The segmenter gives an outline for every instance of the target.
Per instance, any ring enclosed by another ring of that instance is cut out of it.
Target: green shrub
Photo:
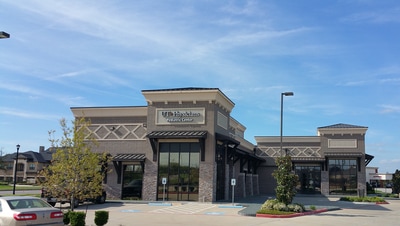
[[[385,199],[384,199],[380,197],[342,197],[341,196],[340,201],[358,202],[385,202]]]
[[[264,203],[261,207],[261,209],[271,210],[274,209],[274,205],[280,202],[276,199],[270,199],[265,202]]]
[[[64,225],[68,225],[70,222],[70,212],[72,211],[68,210],[69,211],[65,212],[64,211],[63,220]]]
[[[105,225],[108,221],[109,216],[109,212],[107,211],[95,211],[95,217],[94,221],[97,226],[101,226]]]
[[[309,207],[311,210],[316,210],[316,206],[312,205]]]
[[[275,204],[273,208],[274,210],[281,211],[287,211],[289,210],[286,204],[281,202],[280,202],[276,204]]]
[[[257,213],[262,213],[275,214],[281,212],[283,213],[281,214],[285,214],[297,212],[297,213],[306,211],[305,210],[305,207],[301,204],[295,203],[286,205],[285,203],[281,202],[280,202],[276,199],[270,199],[263,203],[263,204],[260,209]]]
[[[69,213],[71,226],[85,226],[85,220],[86,214],[83,212],[78,212],[72,211]]]
[[[299,204],[295,203],[297,204],[291,204],[287,205],[289,211],[294,212],[300,213],[305,211],[305,207],[303,205]]]

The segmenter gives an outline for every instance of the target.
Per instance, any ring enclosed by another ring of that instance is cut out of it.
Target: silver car
[[[26,196],[8,196],[6,197],[0,197],[0,225],[9,226],[36,225],[48,225],[52,226],[59,225],[64,225],[63,220],[63,212],[51,206],[51,205],[39,198]]]

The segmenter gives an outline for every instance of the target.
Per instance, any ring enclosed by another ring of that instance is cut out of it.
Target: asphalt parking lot
[[[241,214],[249,208],[254,208],[261,205],[260,201],[269,197],[257,197],[253,199],[249,199],[247,203],[235,203],[236,207],[229,203],[199,203],[195,202],[183,203],[178,202],[170,203],[153,202],[155,203],[139,202],[110,201],[101,205],[88,204],[79,206],[75,211],[83,211],[87,212],[86,225],[94,225],[94,212],[97,210],[104,210],[109,211],[110,218],[107,225],[112,226],[149,225],[190,225],[194,226],[213,225],[290,225],[308,226],[313,225],[349,225],[353,224],[366,226],[373,225],[399,225],[400,207],[400,199],[394,199],[388,200],[389,204],[353,203],[339,201],[338,198],[329,198],[321,196],[306,196],[295,198],[295,202],[303,203],[306,205],[312,204],[318,207],[330,207],[330,211],[317,214],[291,218],[261,218]]]

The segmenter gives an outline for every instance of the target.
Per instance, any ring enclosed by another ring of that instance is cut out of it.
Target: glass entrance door
[[[138,163],[136,164],[129,164],[123,165],[123,182],[122,195],[122,199],[141,199],[142,197],[142,191],[143,171],[142,164]]]
[[[217,169],[217,175],[216,194],[216,200],[224,200],[225,198],[225,146],[221,145],[217,145],[216,155]]]
[[[317,165],[302,165],[298,164],[300,165],[295,165],[295,172],[297,176],[298,174],[299,180],[296,189],[298,193],[307,194],[312,194],[319,193],[321,192],[320,188],[321,180],[321,166]]]
[[[200,147],[199,143],[160,143],[159,169],[158,172],[158,200],[181,201],[198,201],[199,172],[200,154]],[[162,183],[163,178],[165,178],[167,183],[164,191],[164,186]]]

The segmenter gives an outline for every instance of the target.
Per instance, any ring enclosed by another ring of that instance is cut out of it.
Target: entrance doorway
[[[186,143],[160,143],[159,146],[160,153],[159,154],[158,183],[158,189],[157,198],[158,200],[181,201],[198,201],[199,181],[200,147],[199,143],[188,142]],[[161,183],[165,177],[166,184]],[[165,192],[164,190],[165,185]]]
[[[216,152],[217,172],[217,180],[216,189],[216,199],[217,201],[221,200],[225,200],[225,155],[226,157],[225,150],[225,146],[223,145],[217,144]]]
[[[142,197],[142,192],[143,170],[143,165],[139,163],[135,164],[129,164],[123,165],[123,182],[122,195],[122,199],[141,199]]]
[[[319,165],[296,164],[295,167],[295,172],[297,176],[298,174],[299,179],[298,183],[296,187],[297,192],[303,194],[316,194],[321,193],[321,166]]]

